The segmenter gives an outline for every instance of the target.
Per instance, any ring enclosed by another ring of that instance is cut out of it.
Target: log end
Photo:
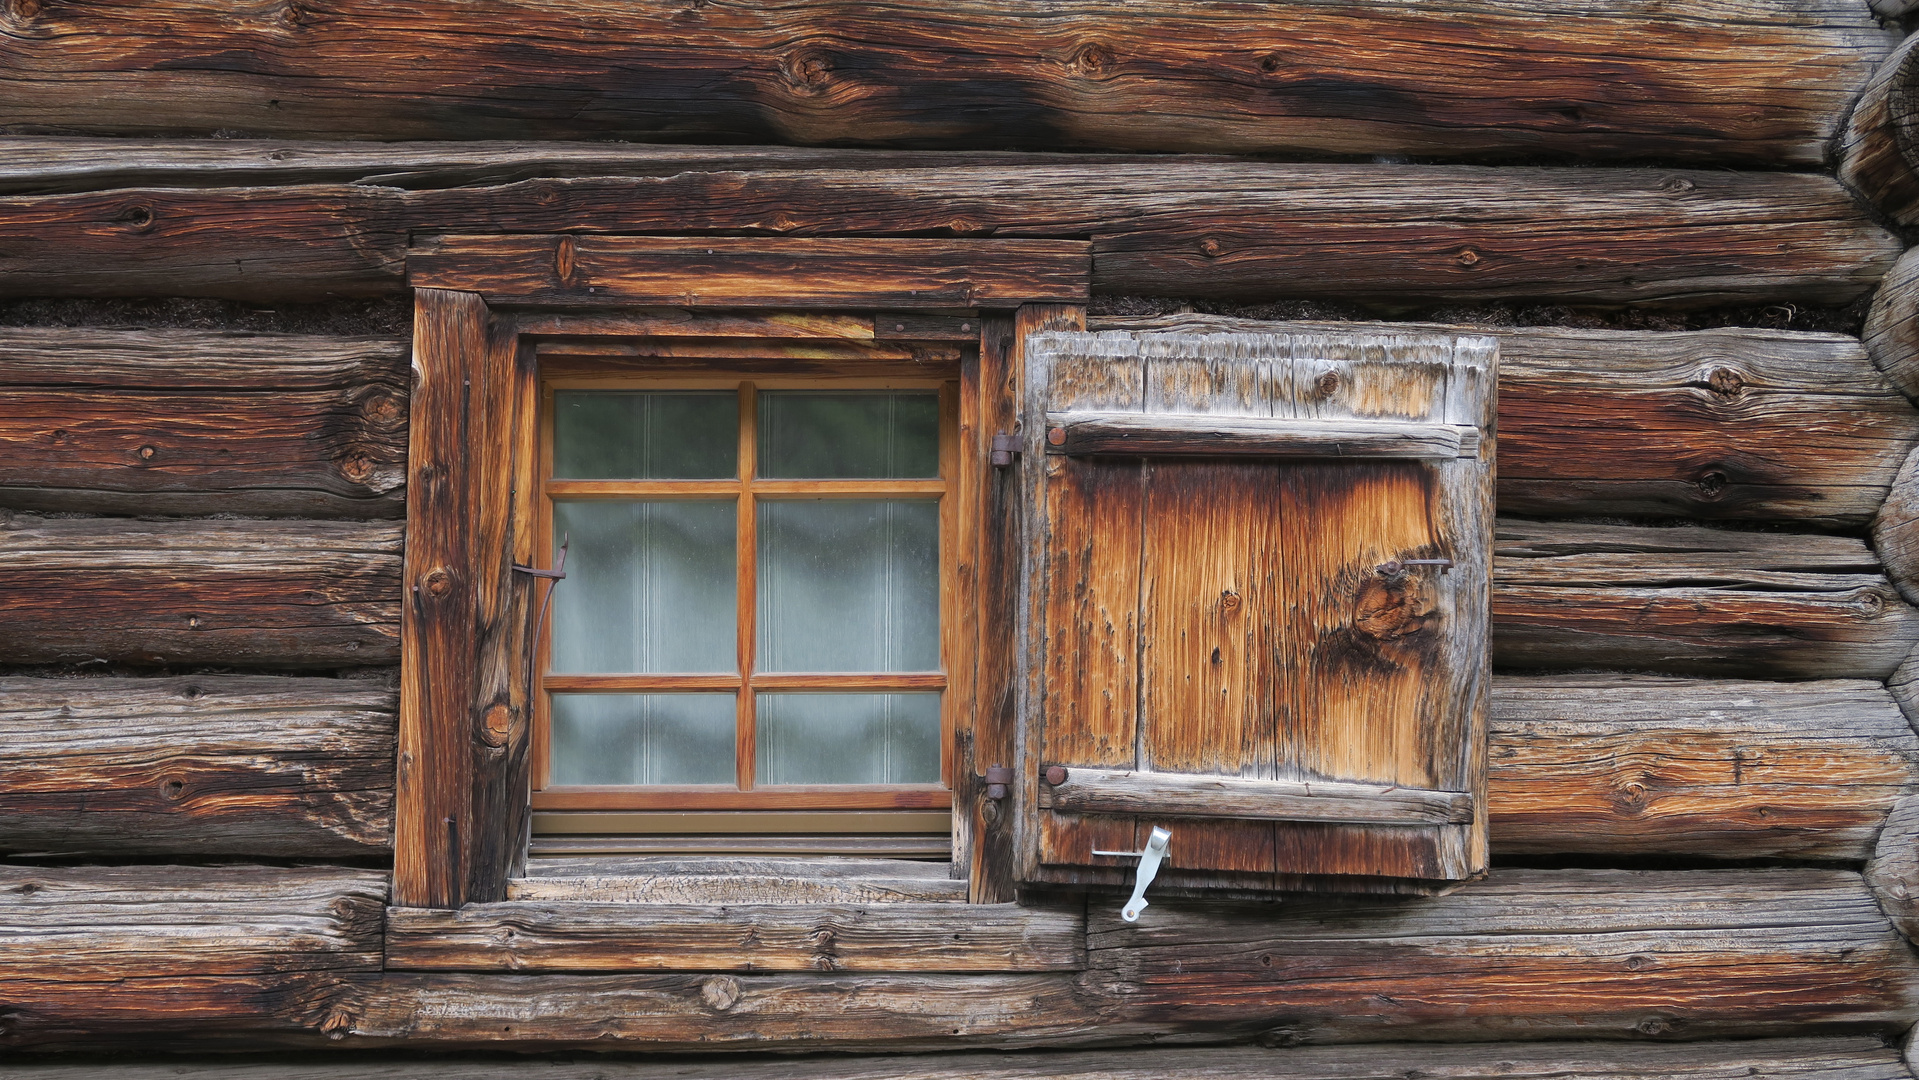
[[[1872,362],[1909,399],[1919,403],[1919,247],[1905,253],[1884,276],[1872,302],[1862,334],[1863,343]]]
[[[1864,871],[1864,878],[1887,917],[1909,941],[1919,942],[1919,795],[1907,795],[1896,803],[1880,833],[1873,856]]]
[[[1839,178],[1862,198],[1901,226],[1919,225],[1919,155],[1913,152],[1915,128],[1919,123],[1913,104],[1915,80],[1919,80],[1919,35],[1909,36],[1875,72],[1856,104],[1840,141]]]
[[[1873,545],[1889,578],[1908,602],[1919,606],[1919,448],[1903,464],[1872,524]]]

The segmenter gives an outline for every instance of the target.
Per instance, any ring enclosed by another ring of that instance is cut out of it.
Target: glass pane
[[[669,392],[563,391],[555,393],[554,428],[554,477],[570,479],[731,479],[737,475],[739,397],[733,392]]]
[[[939,669],[938,503],[928,500],[783,500],[758,503],[757,670],[768,672],[878,672],[931,671]]]
[[[552,694],[551,785],[735,784],[736,697],[725,693],[585,694]]]
[[[938,394],[930,392],[901,393],[886,391],[851,392],[765,391],[759,395],[759,473],[763,477],[797,479],[867,478],[936,478],[938,474]]]
[[[875,784],[938,783],[940,778],[940,695],[936,693],[761,693],[757,696],[757,784]]]
[[[569,673],[732,672],[736,670],[736,501],[681,501],[557,501],[554,508],[554,545],[571,536],[565,579],[556,586],[552,600],[551,671]]]

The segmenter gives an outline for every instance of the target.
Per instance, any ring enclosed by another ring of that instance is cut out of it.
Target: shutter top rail
[[[1467,823],[1473,819],[1474,801],[1472,793],[1349,782],[1248,779],[1239,777],[1067,767],[1059,783],[1040,786],[1040,807],[1078,813],[1145,814],[1166,817],[1218,817],[1260,820],[1325,822],[1351,824],[1418,826]]]
[[[1049,454],[1154,456],[1171,455],[1222,455],[1295,458],[1355,458],[1441,460],[1478,457],[1481,436],[1477,427],[1427,422],[1361,419],[1333,420],[1225,416],[1201,414],[1077,411],[1046,413],[1046,449]]]

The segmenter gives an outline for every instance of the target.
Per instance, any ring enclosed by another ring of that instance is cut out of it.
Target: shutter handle
[[[1141,860],[1137,869],[1135,887],[1130,898],[1121,911],[1121,918],[1128,923],[1137,922],[1141,913],[1149,904],[1144,898],[1145,891],[1154,879],[1165,856],[1170,839],[1170,830],[1155,825],[1143,851],[1137,852],[1124,852],[1093,850],[1092,855],[1100,856],[1137,857]]]

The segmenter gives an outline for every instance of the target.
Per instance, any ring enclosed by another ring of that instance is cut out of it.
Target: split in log
[[[0,624],[9,628],[0,652],[5,663],[73,663],[103,660],[139,664],[204,664],[319,668],[390,665],[399,659],[400,526],[396,523],[303,521],[67,519],[0,515],[0,567],[8,585],[0,594]]]
[[[1076,904],[1059,909],[1008,904],[955,906],[945,903],[687,905],[580,901],[551,902],[510,901],[467,905],[457,911],[393,908],[387,912],[386,968],[395,971],[615,972],[676,971],[1032,972],[1078,970],[1085,966],[1083,910]]]
[[[40,1062],[11,1064],[9,1080],[349,1080],[520,1080],[530,1072],[541,1080],[952,1080],[1271,1080],[1567,1080],[1910,1080],[1897,1051],[1870,1037],[1682,1043],[1552,1042],[1493,1044],[1370,1044],[1361,1046],[1124,1048],[1057,1053],[1027,1052],[803,1058],[754,1061],[534,1060],[431,1061],[419,1057],[260,1062],[175,1060],[166,1064]]]
[[[382,965],[382,918],[388,878],[381,872],[320,867],[207,866],[187,868],[167,866],[49,868],[0,866],[0,950],[4,950],[7,979],[94,984],[120,979],[188,974],[199,976],[322,971],[378,971]]]
[[[1463,327],[1414,323],[1280,322],[1185,315],[1153,318],[1090,318],[1091,329],[1209,332],[1473,332],[1500,341],[1498,503],[1504,513],[1805,520],[1852,526],[1867,522],[1895,488],[1894,478],[1919,435],[1919,414],[1870,366],[1858,340],[1841,335],[1734,329],[1682,332]]]
[[[1095,292],[1253,299],[1292,296],[1399,303],[1514,299],[1686,306],[1755,302],[1850,303],[1874,288],[1901,249],[1832,177],[1810,174],[1428,166],[1372,166],[1163,160],[1142,164],[1050,164],[748,172],[685,170],[659,177],[536,179],[493,187],[414,190],[352,185],[130,190],[0,198],[0,289],[17,295],[208,296],[264,301],[400,292],[409,235],[436,232],[687,234],[760,232],[791,236],[941,236],[1091,239]]]
[[[1874,856],[1865,869],[1864,879],[1895,926],[1910,940],[1919,945],[1919,795],[1912,795],[1901,799],[1894,807],[1878,839]]]
[[[838,904],[966,902],[968,882],[953,878],[946,863],[897,859],[756,858],[717,857],[551,858],[530,860],[525,877],[508,881],[509,901],[580,901],[663,904]]]
[[[1913,170],[1919,149],[1913,145],[1919,118],[1913,97],[1919,77],[1919,39],[1909,37],[1877,70],[1854,107],[1839,145],[1838,177],[1894,222],[1909,227],[1919,223],[1919,175]]]
[[[1899,597],[1862,541],[1841,537],[1730,531],[1696,527],[1652,528],[1502,520],[1497,531],[1492,602],[1494,663],[1518,670],[1613,667],[1736,677],[1885,679],[1919,641],[1919,614]],[[113,519],[48,519],[19,515],[0,525],[0,566],[9,576],[0,609],[10,632],[1,661],[26,662],[114,661],[324,667],[394,663],[401,590],[397,526],[378,522],[132,521]]]
[[[154,514],[215,512],[333,517],[401,517],[407,388],[405,344],[389,338],[339,338],[170,331],[7,329],[0,334],[0,504],[27,510]]]
[[[1031,0],[959,0],[935,9],[878,9],[845,0],[807,0],[773,9],[695,10],[659,2],[517,0],[481,22],[444,0],[399,8],[356,0],[240,18],[209,0],[169,0],[130,7],[11,7],[0,42],[0,125],[101,134],[208,134],[222,129],[376,140],[496,137],[1145,150],[1279,154],[1676,159],[1816,167],[1851,102],[1894,42],[1861,3],[1802,0],[1755,15],[1743,5],[1672,8],[1650,0],[1582,4],[1576,19],[1517,0],[1491,0],[1431,9],[1378,0],[1335,8],[1300,0],[1248,9],[1225,3],[1147,4],[1102,0],[1065,11]]]
[[[8,748],[4,785],[0,785],[0,852],[37,855],[245,855],[290,858],[385,857],[391,842],[395,756],[395,692],[377,682],[210,675],[168,679],[0,679],[0,744]]]
[[[1616,871],[1505,871],[1442,897],[1422,900],[1302,899],[1268,907],[1190,907],[1157,902],[1136,925],[1121,922],[1117,903],[1089,907],[1087,991],[1119,1002],[1111,1021],[1119,1031],[1141,1022],[1217,1039],[1258,1035],[1308,1042],[1348,1042],[1399,1038],[1474,1039],[1571,1033],[1629,1038],[1656,1035],[1702,1038],[1734,1033],[1779,1035],[1826,1025],[1900,1032],[1919,1014],[1919,964],[1856,874],[1804,870],[1649,872]]]

